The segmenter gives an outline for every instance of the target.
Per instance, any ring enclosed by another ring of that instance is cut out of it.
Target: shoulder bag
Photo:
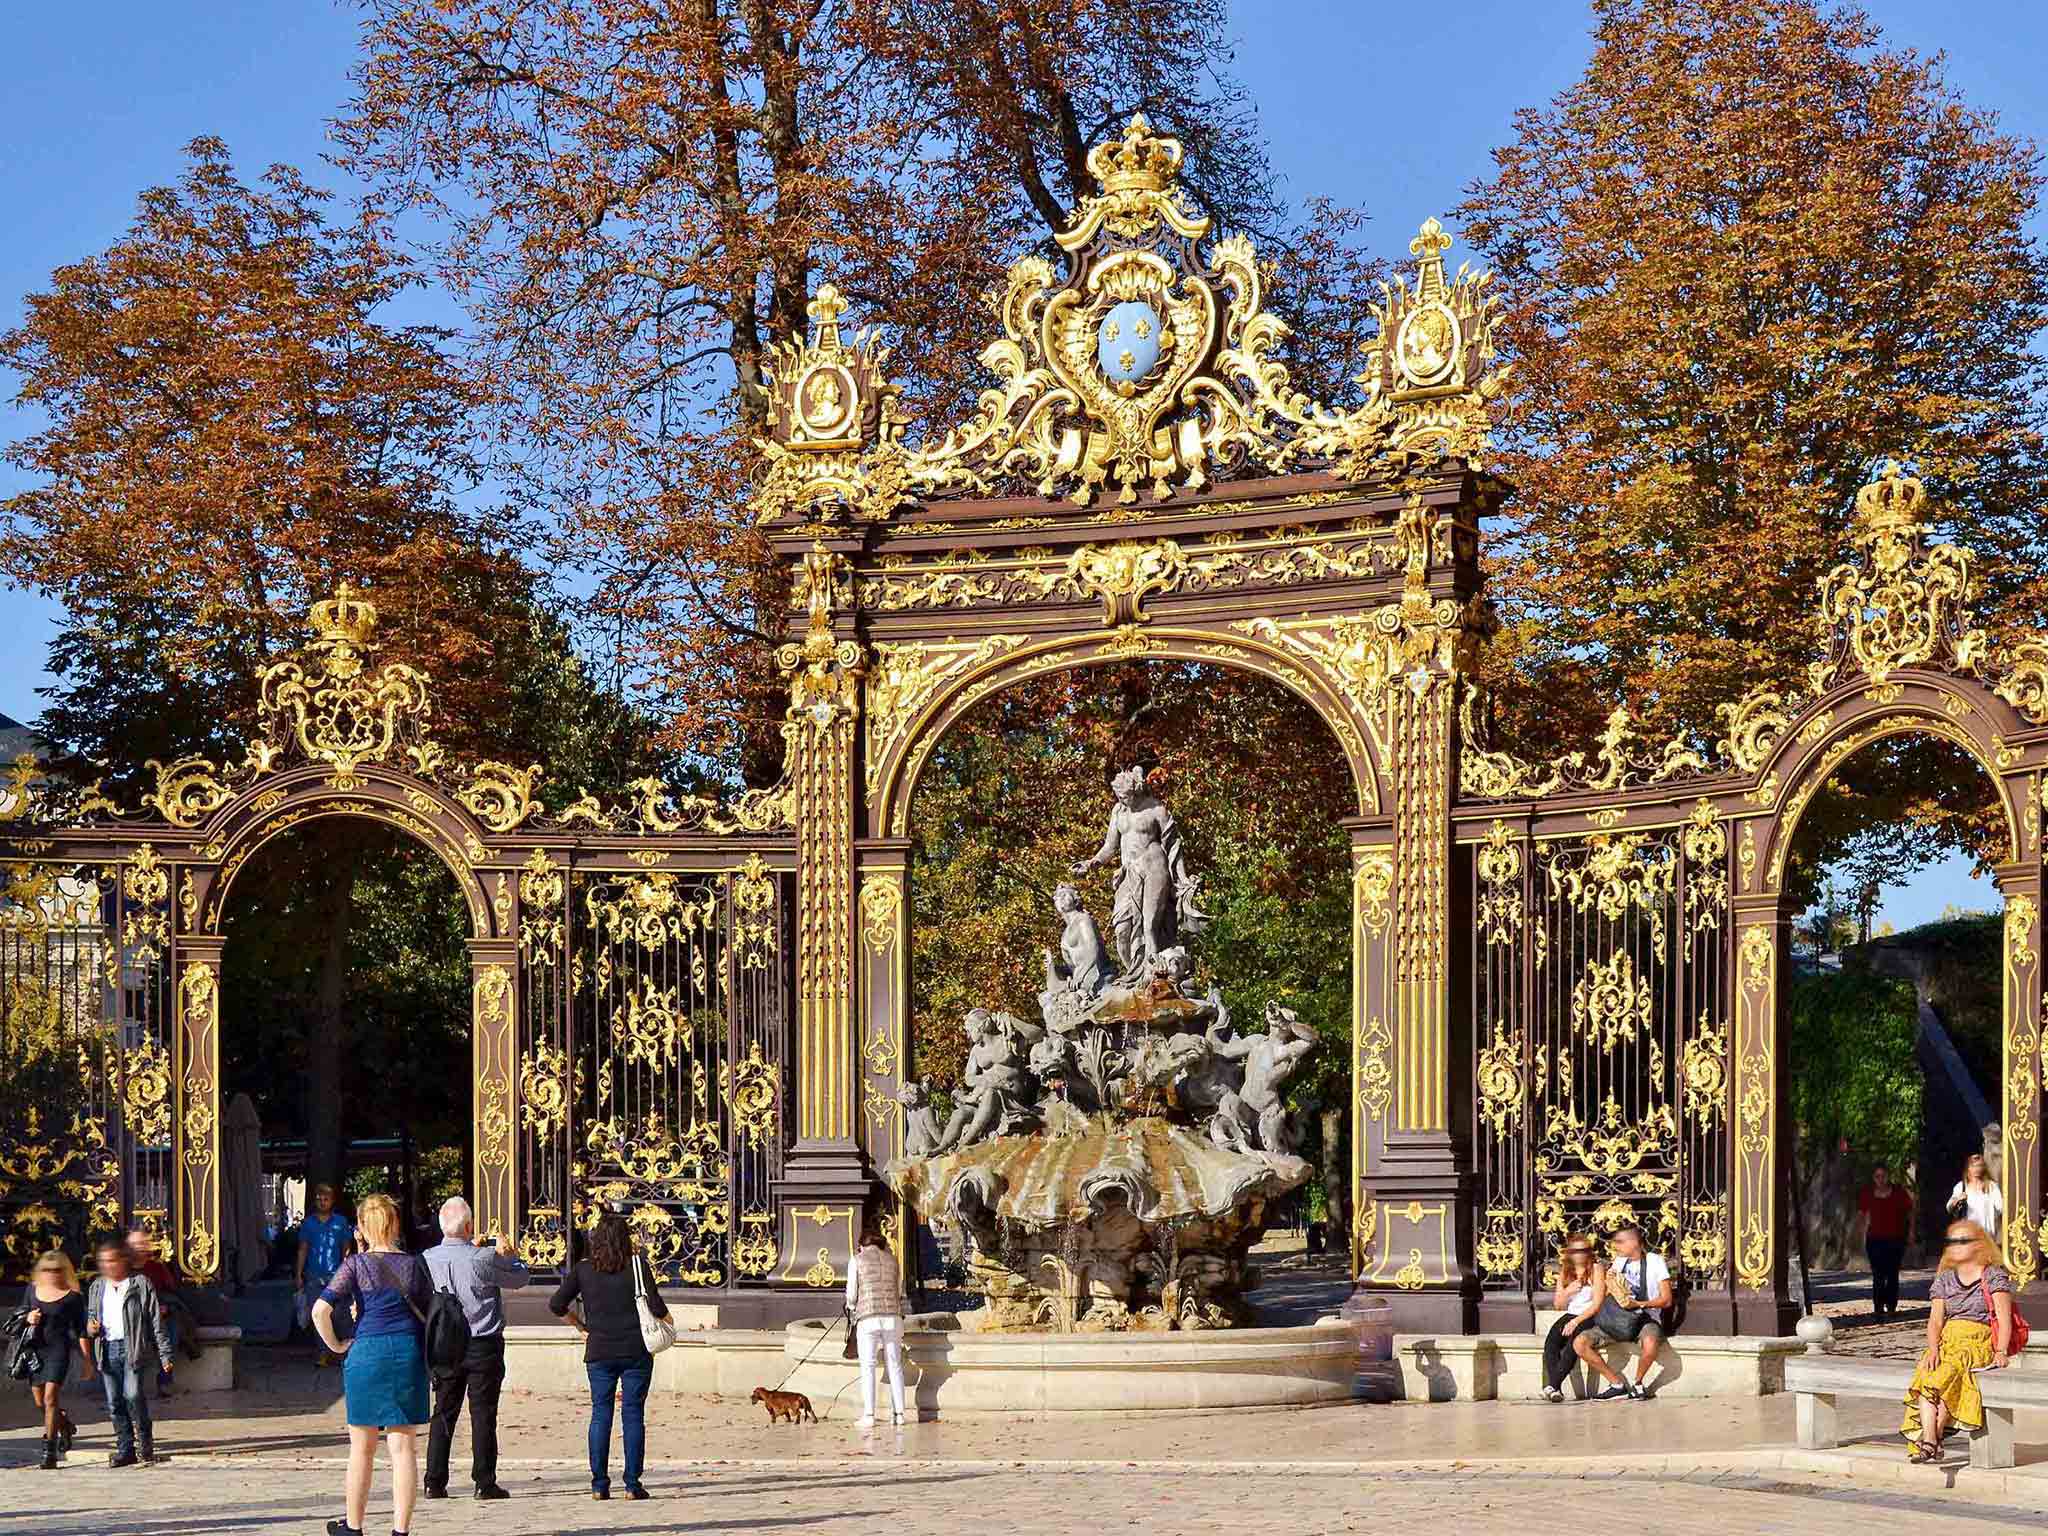
[[[2031,1331],[2028,1322],[2020,1311],[2017,1294],[2010,1294],[2012,1306],[2008,1351],[2008,1357],[2017,1357],[2026,1349]],[[1989,1320],[1995,1334],[1995,1307],[1993,1303],[1993,1296],[1988,1287],[1988,1277],[1980,1277],[1980,1284]]]
[[[639,1254],[633,1254],[630,1261],[633,1272],[635,1302],[642,1342],[650,1355],[661,1353],[676,1343],[677,1331],[672,1318],[656,1315],[650,1305],[644,1280],[644,1261]]]

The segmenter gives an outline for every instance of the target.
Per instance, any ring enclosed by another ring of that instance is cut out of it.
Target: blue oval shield
[[[1114,384],[1136,384],[1150,373],[1159,359],[1161,319],[1152,306],[1142,301],[1128,300],[1114,305],[1098,327],[1098,363],[1104,375]]]

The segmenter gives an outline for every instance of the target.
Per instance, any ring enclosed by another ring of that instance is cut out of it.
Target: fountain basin
[[[921,1417],[937,1415],[1163,1412],[1326,1405],[1351,1401],[1358,1364],[1358,1333],[1352,1325],[1331,1319],[1306,1326],[1173,1332],[1049,1333],[964,1331],[950,1312],[907,1317],[904,1342],[906,1389]],[[821,1413],[834,1400],[840,1417],[858,1415],[858,1364],[841,1359],[844,1336],[839,1318],[815,1318],[789,1324],[783,1348],[783,1369],[794,1371],[786,1386],[809,1395]],[[886,1377],[878,1379],[879,1403],[887,1411]]]

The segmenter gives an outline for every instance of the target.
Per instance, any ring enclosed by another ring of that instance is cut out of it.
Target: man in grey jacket
[[[86,1295],[87,1325],[117,1442],[109,1464],[116,1468],[154,1461],[153,1428],[144,1386],[152,1364],[168,1379],[173,1369],[173,1354],[166,1323],[154,1288],[146,1275],[133,1271],[125,1238],[108,1233],[96,1243],[97,1272]]]
[[[444,1241],[423,1253],[436,1291],[449,1291],[459,1300],[471,1337],[461,1365],[434,1370],[434,1398],[423,1487],[428,1498],[447,1497],[452,1436],[466,1396],[471,1409],[472,1475],[477,1499],[502,1499],[510,1496],[496,1481],[497,1444],[496,1419],[505,1370],[502,1291],[525,1287],[530,1277],[509,1236],[500,1235],[494,1246],[475,1244],[471,1207],[459,1195],[443,1203],[439,1216]]]

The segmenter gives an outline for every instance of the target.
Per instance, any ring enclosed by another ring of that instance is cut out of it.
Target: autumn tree
[[[1136,109],[1190,145],[1195,192],[1221,224],[1257,233],[1279,263],[1283,310],[1319,321],[1298,359],[1307,384],[1341,391],[1354,367],[1372,265],[1354,250],[1355,213],[1319,205],[1298,221],[1285,208],[1244,94],[1219,72],[1216,48],[1229,23],[1221,0],[570,0],[546,5],[485,0],[367,0],[356,95],[336,129],[348,167],[377,189],[376,212],[432,220],[434,268],[474,316],[473,376],[490,382],[505,462],[562,512],[564,552],[603,578],[592,607],[621,670],[641,678],[677,746],[759,776],[779,765],[775,680],[765,658],[782,620],[777,575],[746,513],[755,435],[765,426],[767,348],[805,326],[808,295],[827,278],[854,302],[854,319],[888,322],[896,376],[926,420],[951,420],[981,381],[975,359],[994,331],[982,296],[1018,254],[1043,249],[1089,190],[1085,154]]]
[[[1497,658],[1511,730],[1532,751],[1583,740],[1606,709],[1622,699],[1654,728],[1714,740],[1718,709],[1754,684],[1797,685],[1812,655],[1816,578],[1843,554],[1856,490],[1887,455],[1917,463],[1952,530],[1988,555],[1989,615],[2000,626],[2037,623],[2048,603],[2043,527],[2042,361],[2033,346],[2048,316],[2048,270],[2028,230],[2042,182],[2035,150],[1953,92],[1935,61],[1887,45],[1862,11],[1801,0],[1595,0],[1595,51],[1580,82],[1515,120],[1515,134],[1460,210],[1510,306],[1502,337],[1517,370],[1494,466],[1517,487],[1490,545],[1505,628]],[[1959,842],[1970,834],[1914,785],[1911,765],[1863,821],[1930,817]]]
[[[451,751],[550,766],[549,792],[567,794],[646,772],[645,723],[589,683],[535,571],[520,559],[521,526],[478,499],[473,390],[436,329],[390,325],[383,312],[418,276],[371,229],[330,225],[321,193],[285,166],[250,186],[237,178],[225,145],[201,139],[179,184],[145,192],[133,227],[100,254],[59,269],[0,347],[40,427],[6,449],[30,485],[0,505],[0,576],[54,596],[64,608],[41,733],[131,800],[153,782],[144,763],[197,752],[232,761],[255,724],[258,677],[265,664],[303,639],[306,607],[343,579],[367,588],[378,605],[383,652],[435,678],[437,731]],[[331,1086],[339,1069],[352,888],[360,831],[310,840],[281,878],[301,899],[271,913],[282,950],[325,958],[312,1076]],[[341,1130],[332,1119],[313,1128],[329,1173]]]

